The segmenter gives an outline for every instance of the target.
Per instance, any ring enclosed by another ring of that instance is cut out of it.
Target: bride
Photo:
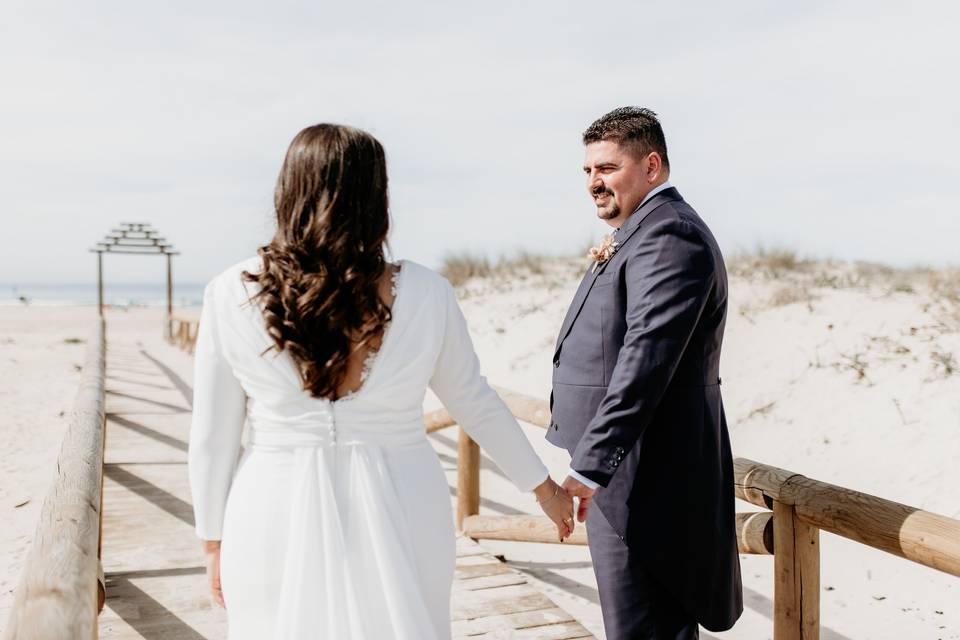
[[[230,639],[428,640],[450,638],[450,596],[455,560],[455,538],[448,486],[442,467],[426,436],[421,407],[426,388],[432,389],[463,429],[484,448],[520,491],[532,491],[562,538],[572,534],[572,499],[553,481],[507,408],[485,382],[452,287],[443,277],[411,261],[387,262],[383,254],[389,226],[385,156],[380,143],[365,131],[323,123],[300,131],[289,147],[274,191],[278,231],[258,255],[224,271],[206,286],[196,351],[193,417],[189,446],[189,472],[197,531],[207,555],[207,572],[214,599],[227,610]],[[241,455],[241,431],[248,424],[247,444]]]

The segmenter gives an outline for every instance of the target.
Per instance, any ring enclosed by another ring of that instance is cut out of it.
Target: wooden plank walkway
[[[121,639],[192,640],[226,638],[226,615],[207,595],[202,554],[193,529],[193,518],[186,468],[186,457],[191,405],[190,358],[160,341],[141,342],[128,336],[113,340],[108,326],[107,389],[107,419],[102,556],[107,588],[107,601],[99,622],[100,637]],[[570,616],[527,582],[525,577],[468,539],[459,537],[457,566],[452,599],[452,625],[454,638],[503,638],[557,640],[594,637]]]

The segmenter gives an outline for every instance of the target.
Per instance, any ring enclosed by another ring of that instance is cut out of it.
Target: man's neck
[[[611,226],[617,229],[621,228],[623,224],[647,202],[656,195],[672,186],[669,181],[669,179],[665,179],[664,181],[652,187],[643,197],[638,205],[625,217],[609,220],[606,222]]]

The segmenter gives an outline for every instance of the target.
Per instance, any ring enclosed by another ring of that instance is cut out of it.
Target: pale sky
[[[958,86],[960,5],[954,2],[685,3],[585,2],[438,3],[60,2],[5,0],[0,7],[0,202],[4,249],[0,254],[0,282],[83,282],[95,277],[95,259],[87,250],[119,221],[151,221],[182,253],[174,263],[178,280],[204,281],[268,241],[272,228],[272,186],[288,142],[302,127],[325,120],[369,129],[387,149],[391,186],[394,255],[436,267],[449,252],[471,251],[494,256],[522,249],[538,253],[573,254],[606,231],[583,187],[581,133],[592,120],[618,105],[648,106],[660,114],[669,146],[673,183],[711,226],[725,252],[764,246],[793,248],[801,254],[908,264],[960,264],[960,90]],[[106,276],[113,281],[152,281],[163,277],[160,259],[111,257]]]

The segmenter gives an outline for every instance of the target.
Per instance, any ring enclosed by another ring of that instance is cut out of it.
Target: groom
[[[698,623],[713,631],[729,629],[742,613],[742,593],[735,524],[732,458],[720,390],[719,366],[727,303],[727,280],[723,258],[708,227],[670,182],[665,138],[656,114],[647,109],[624,106],[595,121],[584,134],[586,186],[597,207],[597,215],[614,229],[611,241],[597,249],[560,329],[553,360],[552,420],[546,439],[570,452],[573,461],[563,488],[580,499],[579,518],[586,526],[608,640],[666,639],[675,640],[699,638]]]

